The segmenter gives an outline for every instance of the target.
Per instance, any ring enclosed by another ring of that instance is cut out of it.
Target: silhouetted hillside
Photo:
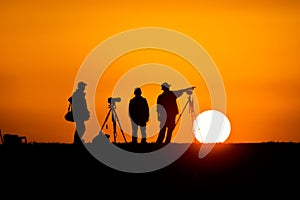
[[[237,197],[241,199],[244,197],[264,195],[271,197],[280,195],[291,197],[298,194],[300,171],[299,157],[300,153],[300,143],[294,143],[221,144],[216,144],[213,150],[203,159],[198,159],[198,154],[201,144],[192,144],[188,150],[177,160],[167,167],[153,172],[136,174],[117,171],[101,163],[96,159],[82,146],[77,146],[70,144],[43,144],[35,143],[29,144],[0,146],[1,168],[1,190],[5,192],[14,190],[19,192],[7,192],[11,195],[34,195],[38,192],[48,197],[60,195],[72,196],[83,195],[105,195],[129,196],[133,194],[138,197],[137,191],[143,192],[145,196],[169,194],[177,194],[212,197],[217,196]],[[155,150],[152,143],[145,147],[131,150],[138,152]],[[130,144],[115,144],[130,151]]]

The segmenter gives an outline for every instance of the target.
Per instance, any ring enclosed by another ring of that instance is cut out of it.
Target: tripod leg
[[[106,123],[111,112],[111,108],[108,113],[102,126],[100,131],[101,133]]]
[[[116,120],[117,121],[121,131],[122,135],[124,139],[125,143],[127,143],[127,141],[125,137],[124,133],[121,127],[121,125],[119,119],[115,110],[113,110],[113,113]]]
[[[181,113],[180,113],[179,117],[176,122],[174,128],[175,128],[181,117],[188,104],[190,103],[190,98],[188,98],[188,100],[185,105]]]
[[[114,143],[116,143],[116,134],[117,136],[116,127],[116,123],[115,116],[116,118],[114,111],[112,114],[113,129],[114,139]]]

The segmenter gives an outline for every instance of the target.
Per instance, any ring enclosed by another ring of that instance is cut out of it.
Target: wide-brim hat
[[[171,85],[169,83],[165,82],[161,84],[161,86],[166,88],[170,88]]]

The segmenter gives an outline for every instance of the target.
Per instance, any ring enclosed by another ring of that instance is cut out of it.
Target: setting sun
[[[193,123],[194,128],[193,130],[196,138],[199,142],[204,143],[222,143],[226,141],[230,134],[231,128],[231,126],[228,118],[222,113],[218,111],[214,110],[208,110],[199,114],[194,121],[194,125]]]

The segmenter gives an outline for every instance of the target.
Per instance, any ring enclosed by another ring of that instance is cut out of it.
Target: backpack
[[[67,112],[64,117],[66,121],[73,122],[74,122],[74,120],[72,110],[72,97],[71,97],[68,99],[69,103]]]

